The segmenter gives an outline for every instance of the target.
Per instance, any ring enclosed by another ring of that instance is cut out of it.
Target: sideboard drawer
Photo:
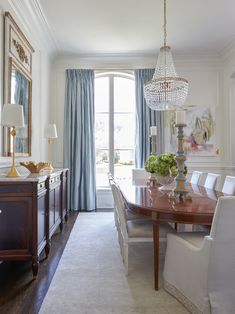
[[[43,182],[38,183],[38,187],[37,185],[38,191],[39,193],[44,190],[46,189],[46,182],[45,181]]]
[[[11,182],[1,182],[0,191],[0,196],[6,196],[16,194],[20,194],[31,195],[33,190],[33,187],[31,183],[25,183],[19,182],[21,183]]]
[[[60,180],[60,175],[57,176],[53,177],[52,176],[49,180],[49,184],[51,185],[57,183],[57,182],[60,183],[61,179]]]

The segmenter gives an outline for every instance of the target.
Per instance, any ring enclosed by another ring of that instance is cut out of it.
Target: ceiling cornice
[[[230,42],[222,51],[221,49],[221,57],[223,61],[225,61],[230,58],[234,56],[235,52],[235,39],[231,41]]]
[[[8,0],[9,3],[15,15],[23,26],[24,28],[36,42],[38,41],[42,44],[44,49],[51,55],[58,54],[58,46],[55,37],[47,20],[40,4],[39,0],[33,0],[29,1],[25,0]]]

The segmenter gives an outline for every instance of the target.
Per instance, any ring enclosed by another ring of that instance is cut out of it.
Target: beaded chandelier
[[[156,68],[152,80],[146,83],[144,88],[144,92],[146,103],[151,109],[160,111],[161,110],[175,110],[180,108],[184,103],[187,96],[188,90],[188,81],[185,79],[178,76],[176,72],[171,52],[171,48],[167,44],[166,19],[166,0],[164,0],[164,46],[160,48],[160,52],[158,58]]]

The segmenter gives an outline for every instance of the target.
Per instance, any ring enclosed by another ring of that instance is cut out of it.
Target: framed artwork
[[[216,126],[215,119],[214,109],[210,107],[198,106],[194,106],[192,107],[186,108],[186,119],[187,127],[184,128],[184,142],[185,154],[189,156],[216,156],[216,143],[215,130]],[[175,111],[168,111],[165,115],[165,148],[166,152],[177,152],[177,130],[175,127]]]

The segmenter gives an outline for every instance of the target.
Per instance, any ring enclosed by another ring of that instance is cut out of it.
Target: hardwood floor
[[[44,256],[40,257],[41,261],[40,262],[39,272],[36,280],[32,280],[31,262],[20,261],[10,262],[5,262],[0,265],[0,314],[35,314],[39,312],[40,307],[47,292],[52,279],[72,229],[78,215],[78,212],[72,212],[69,217],[68,222],[64,224],[64,228],[62,234],[58,231],[53,237],[51,243],[51,250],[48,259],[43,260]]]

